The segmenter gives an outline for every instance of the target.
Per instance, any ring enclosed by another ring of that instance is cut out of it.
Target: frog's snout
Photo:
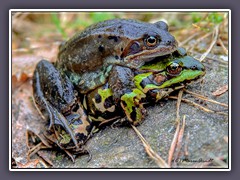
[[[169,38],[165,41],[166,46],[167,45],[168,46],[172,46],[177,47],[178,45],[178,44],[175,38],[173,36]]]
[[[201,62],[197,61],[196,62],[196,63],[190,67],[192,70],[197,70],[205,72],[203,71],[205,71],[205,67]]]
[[[191,70],[196,71],[196,70],[199,71],[203,72],[205,75],[205,69],[204,65],[200,62],[196,60],[196,63],[191,66],[190,67]]]
[[[196,70],[200,71],[205,72],[205,67],[201,62],[194,58],[190,56],[186,56],[185,58],[181,58],[180,62],[177,63],[182,63],[184,68],[186,69],[190,69],[194,71]]]

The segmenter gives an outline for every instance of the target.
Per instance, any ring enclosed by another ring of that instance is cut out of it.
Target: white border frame
[[[231,171],[231,10],[229,9],[10,9],[9,12],[9,60],[11,60],[9,64],[9,171]],[[105,169],[94,169],[96,168],[88,169],[75,169],[71,168],[67,169],[68,168],[50,169],[51,168],[45,169],[12,169],[11,165],[12,149],[12,141],[11,137],[12,129],[12,109],[11,111],[12,105],[12,68],[12,19],[11,14],[16,11],[29,12],[78,12],[98,12],[96,11],[103,12],[140,12],[195,12],[193,11],[200,12],[228,12],[229,18],[229,53],[228,51],[229,70],[228,74],[229,80],[229,118],[228,116],[229,122],[229,135],[228,139],[229,147],[228,153],[229,153],[229,169],[210,169],[212,168],[206,169],[164,169],[119,169],[117,168],[113,169],[109,168]]]

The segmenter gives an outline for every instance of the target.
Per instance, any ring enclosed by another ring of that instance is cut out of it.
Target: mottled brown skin
[[[124,66],[138,67],[153,57],[156,52],[159,56],[171,53],[176,49],[177,43],[175,39],[168,31],[168,25],[161,21],[151,24],[153,23],[147,23],[134,20],[120,19],[114,19],[112,20],[104,21],[91,26],[84,31],[74,36],[64,44],[61,47],[58,56],[57,67],[61,69],[66,69],[69,71],[81,74],[85,72],[93,71],[102,67],[106,64],[120,64]],[[149,35],[158,38],[157,46],[153,47],[149,47],[146,45],[145,40]]]
[[[113,97],[116,102],[119,100],[124,93],[129,92],[135,87],[133,80],[134,76],[134,72],[129,68],[118,66],[114,66],[110,74],[110,77],[112,77],[108,79],[109,88],[114,90],[113,93]]]

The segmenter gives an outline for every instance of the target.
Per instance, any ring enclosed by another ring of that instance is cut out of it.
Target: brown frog
[[[111,69],[111,65],[115,64],[132,68],[138,68],[146,62],[152,60],[154,57],[168,54],[176,50],[177,46],[177,42],[173,36],[168,32],[168,26],[165,22],[161,21],[154,23],[149,23],[126,19],[114,19],[98,23],[88,27],[85,31],[78,33],[61,46],[56,64],[57,69],[66,73],[73,83],[78,86],[81,93],[85,93],[105,83]]]

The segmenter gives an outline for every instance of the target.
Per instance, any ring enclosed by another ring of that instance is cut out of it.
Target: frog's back
[[[91,37],[99,36],[106,36],[107,38],[110,36],[116,36],[122,38],[136,39],[141,38],[144,32],[158,31],[159,29],[153,24],[145,22],[138,21],[133,19],[111,19],[113,20],[108,20],[94,24],[90,26],[83,31],[79,33],[76,34],[71,38],[60,48],[60,52],[65,50],[66,48],[75,44],[78,42],[84,41],[84,39],[91,39]]]
[[[113,20],[108,20],[94,24],[85,29],[83,32],[76,34],[75,38],[77,38],[82,39],[95,34],[112,34],[118,36],[130,37],[130,38],[138,36],[138,34],[141,34],[142,36],[142,32],[147,31],[148,27],[149,27],[149,30],[152,29],[151,25],[154,25],[150,23],[147,23],[131,19],[111,19]]]
[[[137,39],[142,36],[142,32],[146,31],[146,27],[150,25],[150,23],[144,23],[139,21],[126,19],[114,19],[101,22],[90,26],[83,31],[75,35],[67,41],[60,47],[58,57],[58,61],[57,63],[60,68],[68,69],[75,72],[82,73],[80,72],[92,71],[97,69],[102,66],[104,62],[104,58],[109,56],[115,49],[115,54],[113,54],[113,57],[120,54],[120,46],[124,48],[129,41],[133,39]]]

